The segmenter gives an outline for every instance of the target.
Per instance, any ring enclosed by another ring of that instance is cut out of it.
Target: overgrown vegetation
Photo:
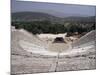
[[[51,33],[55,34],[60,33],[66,33],[66,32],[70,35],[74,35],[74,33],[76,33],[80,34],[85,32],[85,33],[95,29],[95,16],[90,16],[84,17],[80,16],[80,17],[78,16],[74,17],[76,16],[72,16],[63,18],[51,15],[46,13],[36,12],[15,12],[17,13],[12,13],[11,18],[12,16],[11,20],[12,18],[12,25],[15,26],[16,29],[24,28],[26,30],[34,34],[47,33]]]
[[[83,22],[65,22],[64,24],[54,23],[53,23],[49,21],[44,20],[46,21],[16,21],[12,22],[12,26],[15,26],[16,29],[18,29],[22,28],[34,34],[47,33],[51,33],[55,34],[60,33],[67,33],[65,32],[71,33],[78,32],[79,34],[84,32],[88,32],[92,30],[95,30],[95,22],[85,22],[87,23]]]

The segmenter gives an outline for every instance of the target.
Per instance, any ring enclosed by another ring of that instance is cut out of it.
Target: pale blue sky
[[[60,16],[64,16],[67,15],[65,16],[72,15],[82,15],[91,16],[95,16],[96,10],[95,12],[96,6],[84,5],[78,5],[66,4],[62,4],[50,3],[36,2],[24,1],[20,1],[12,0],[11,3],[12,1],[11,5],[12,3],[11,10],[13,12],[18,12],[27,11],[38,12],[42,12],[52,14],[58,16],[56,15]]]

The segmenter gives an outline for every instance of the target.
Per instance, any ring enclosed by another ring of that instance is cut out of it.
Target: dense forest
[[[80,34],[86,32],[88,32],[92,30],[95,30],[96,26],[95,28],[95,16],[89,17],[73,17],[63,18],[63,19],[48,15],[49,14],[42,14],[38,13],[34,15],[31,13],[30,15],[23,13],[25,14],[20,14],[16,13],[18,14],[13,14],[12,17],[12,26],[15,26],[16,29],[20,29],[22,28],[34,34],[47,33],[51,33],[55,34],[60,33],[67,33],[65,32],[70,33],[78,32]],[[37,17],[35,16],[38,15]]]
[[[24,22],[20,21],[22,22],[12,22],[12,25],[15,26],[16,29],[24,28],[26,30],[33,33],[33,34],[37,34],[38,32],[38,34],[43,33],[55,33],[53,34],[61,33],[70,32],[71,33],[78,32],[79,33],[88,32],[95,29],[95,23],[66,23],[64,24],[52,23],[49,21],[40,21],[28,22]]]

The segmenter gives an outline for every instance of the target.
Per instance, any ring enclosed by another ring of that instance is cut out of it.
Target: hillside
[[[15,12],[17,13],[12,13],[12,21],[39,21],[48,20],[52,22],[52,21],[54,22],[58,21],[56,22],[60,21],[60,18],[58,17],[56,17],[52,15],[46,13],[34,12]]]
[[[17,12],[15,13],[11,13],[12,15],[12,21],[41,21],[48,20],[48,21],[61,23],[68,22],[95,22],[95,16],[89,16],[85,17],[81,16],[71,16],[64,18],[53,15],[45,13],[39,12]]]
[[[63,19],[66,21],[73,22],[81,22],[85,23],[83,22],[87,23],[91,22],[95,22],[96,19],[95,16],[89,16],[85,17],[77,16],[71,16]]]

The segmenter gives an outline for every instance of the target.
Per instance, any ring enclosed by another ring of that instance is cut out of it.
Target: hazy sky
[[[96,11],[95,13],[96,6],[95,8],[95,6],[85,5],[78,5],[64,4],[60,4],[50,3],[36,2],[24,1],[20,1],[12,0],[11,3],[12,1],[11,5],[12,3],[11,10],[13,12],[17,12],[28,11],[39,12],[43,12],[56,15],[58,14],[58,15],[62,13],[63,13],[62,17],[63,16],[65,15],[63,14],[73,14],[80,15],[95,16]]]

